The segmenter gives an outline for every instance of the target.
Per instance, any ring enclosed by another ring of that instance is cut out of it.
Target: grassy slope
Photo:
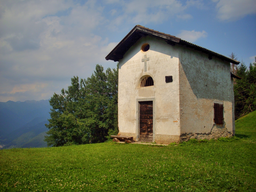
[[[160,146],[154,146],[106,143],[65,147],[54,148],[20,149],[0,150],[0,191],[8,191],[12,190],[17,191],[40,190],[57,191],[73,189],[87,191],[162,191],[244,191],[256,191],[256,129],[255,125],[256,117],[256,111],[247,116],[236,121],[237,133],[238,136],[231,139],[221,139],[217,141],[200,142],[192,141],[178,145]]]
[[[252,138],[256,139],[256,111],[255,111],[251,113],[242,117],[237,120],[236,121],[236,130],[237,136],[242,137],[254,137]]]

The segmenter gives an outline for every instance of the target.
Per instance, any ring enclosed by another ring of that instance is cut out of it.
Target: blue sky
[[[137,24],[162,32],[176,36],[226,56],[235,53],[237,59],[247,65],[255,61],[256,51],[256,0],[156,0],[90,0],[86,1],[74,0],[0,0],[0,103],[10,100],[17,101],[49,99],[54,92],[59,93],[61,89],[69,87],[71,77],[76,76],[83,78],[91,76],[97,64],[103,65],[105,69],[109,67],[115,68],[117,63],[105,60],[105,57],[126,34]]]

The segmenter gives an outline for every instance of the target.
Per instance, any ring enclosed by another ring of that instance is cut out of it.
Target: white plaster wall
[[[143,100],[154,99],[154,120],[153,131],[154,136],[161,135],[180,135],[180,115],[179,110],[180,106],[179,95],[179,64],[178,53],[176,50],[175,46],[168,45],[166,42],[152,37],[143,37],[135,44],[129,50],[119,62],[118,110],[118,120],[119,132],[123,135],[131,135],[135,137],[139,133],[138,108],[138,100],[142,101]],[[140,87],[140,79],[146,75],[150,75],[154,81],[154,86],[150,87]],[[150,59],[147,63],[147,72],[144,71],[144,62],[141,61],[145,54]],[[150,49],[146,52],[141,51],[141,46],[145,43],[150,43]],[[173,82],[169,83],[165,83],[165,76],[173,76]]]
[[[234,99],[233,86],[230,75],[230,64],[214,57],[210,60],[208,59],[208,55],[203,53],[192,50],[177,46],[177,48],[179,47],[180,69],[180,96],[181,118],[181,133],[208,133],[215,126],[214,119],[214,103],[218,103],[223,104],[224,110],[224,118],[225,126],[231,133],[233,130],[234,123],[233,114]]]

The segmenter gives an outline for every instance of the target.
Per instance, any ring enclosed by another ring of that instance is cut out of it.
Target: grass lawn
[[[110,142],[97,144],[64,147],[50,148],[10,149],[4,150],[0,150],[0,191],[71,191],[72,189],[76,191],[256,191],[256,111],[236,121],[236,137],[220,139],[216,141],[202,141],[198,142],[194,140],[177,145],[172,144],[168,146],[158,146],[127,144],[118,144]]]

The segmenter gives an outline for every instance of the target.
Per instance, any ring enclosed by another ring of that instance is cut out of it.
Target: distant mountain
[[[49,130],[44,125],[49,122],[46,120],[50,118],[49,111],[50,113],[50,106],[48,100],[42,100],[40,101],[35,101],[15,102],[11,101],[5,102],[0,102],[0,148],[12,148],[35,147],[45,147],[48,145],[44,141],[45,132]]]
[[[6,135],[10,133],[19,127],[19,125],[24,125],[26,123],[22,117],[10,109],[6,108],[0,108],[0,139]]]

